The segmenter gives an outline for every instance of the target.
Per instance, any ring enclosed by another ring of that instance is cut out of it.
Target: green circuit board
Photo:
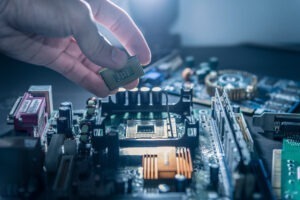
[[[281,193],[282,199],[300,199],[300,145],[299,141],[289,140],[284,140],[283,143],[282,153],[281,164],[282,168],[281,179]]]

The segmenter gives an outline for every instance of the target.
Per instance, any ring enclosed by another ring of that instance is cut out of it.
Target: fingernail
[[[118,66],[116,67],[123,67],[126,63],[128,58],[127,57],[126,53],[122,51],[117,48],[113,48],[112,53],[112,58],[113,62]]]

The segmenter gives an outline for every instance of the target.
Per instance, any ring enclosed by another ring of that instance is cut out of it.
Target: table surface
[[[10,126],[6,125],[6,117],[15,100],[24,93],[28,89],[30,85],[52,85],[53,89],[54,108],[57,108],[62,101],[69,101],[73,102],[74,108],[79,109],[84,107],[86,99],[93,95],[73,83],[69,81],[61,75],[44,67],[30,65],[10,58],[0,54],[1,73],[0,76],[0,134],[4,134],[13,128]],[[193,55],[197,62],[204,61],[213,56],[219,57],[220,62],[220,68],[227,68],[245,70],[260,75],[267,75],[276,77],[296,80],[300,81],[300,52],[249,46],[236,46],[232,47],[205,47],[183,48],[180,50],[183,56],[189,55]],[[258,151],[266,166],[270,173],[272,158],[272,150],[275,148],[281,148],[281,142],[275,141],[260,134],[258,129],[251,126],[251,118],[247,116],[247,121]]]

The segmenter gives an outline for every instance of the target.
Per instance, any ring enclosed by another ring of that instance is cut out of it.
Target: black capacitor
[[[185,58],[185,62],[186,66],[191,67],[193,67],[195,64],[195,60],[194,56],[188,56],[186,57]]]
[[[213,190],[218,190],[219,176],[219,165],[214,163],[212,163],[209,165],[210,171],[210,184]]]
[[[60,105],[60,107],[68,107],[70,110],[70,119],[73,124],[73,107],[72,102],[62,102]]]
[[[120,105],[124,105],[126,101],[126,89],[124,88],[119,88],[118,92],[116,94],[116,103]]]
[[[204,69],[198,69],[196,72],[196,74],[197,80],[199,84],[203,84],[204,82],[204,80],[207,74],[208,74],[208,70]]]
[[[57,118],[57,133],[60,134],[65,134],[67,138],[68,137],[72,137],[72,130],[70,126],[69,120],[65,117],[62,116],[62,117]]]
[[[207,69],[205,70],[210,69],[210,66],[208,62],[202,62],[199,64],[199,68],[202,69]]]
[[[70,124],[73,124],[71,123],[72,121],[72,111],[70,107],[64,106],[60,106],[59,109],[59,117],[64,117],[68,118],[69,121],[70,119]]]
[[[146,87],[142,87],[141,89],[140,87],[140,99],[141,105],[149,105],[150,103],[150,88]]]
[[[162,89],[159,87],[155,87],[153,88],[152,89],[152,104],[155,105],[162,105]]]
[[[209,63],[210,67],[212,70],[216,70],[218,67],[219,63],[219,59],[216,57],[210,57],[209,59]]]
[[[71,114],[72,116],[71,108],[66,106],[60,106],[59,109],[59,117],[65,117],[67,120],[68,125],[69,129],[68,131],[72,131],[72,119]]]
[[[128,104],[131,105],[137,105],[138,103],[138,88],[134,88],[134,89],[128,91]]]
[[[232,108],[234,113],[240,113],[240,106],[238,105],[233,105]]]
[[[175,177],[175,187],[177,192],[185,192],[185,190],[187,186],[187,180],[185,176],[180,174],[176,174]]]

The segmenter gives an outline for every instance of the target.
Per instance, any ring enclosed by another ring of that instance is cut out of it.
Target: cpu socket
[[[132,138],[136,139],[149,138],[149,139],[154,138],[167,138],[172,136],[169,123],[168,124],[168,120],[164,119],[159,119],[157,120],[127,120],[126,134],[126,138]],[[176,126],[175,119],[171,118],[173,137],[177,137]]]

